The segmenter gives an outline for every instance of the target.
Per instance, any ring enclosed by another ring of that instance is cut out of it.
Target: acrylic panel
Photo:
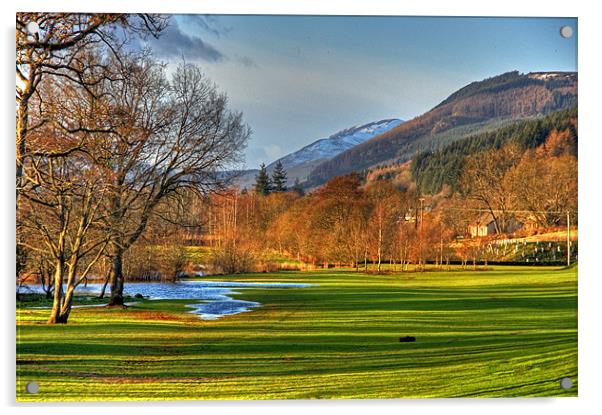
[[[16,17],[16,247],[17,401],[59,401],[333,399],[577,396],[577,285],[578,241],[577,177],[577,18],[552,18],[254,15],[18,13]]]

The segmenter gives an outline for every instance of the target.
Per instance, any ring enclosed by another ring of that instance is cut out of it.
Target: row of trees
[[[210,238],[218,258],[217,265],[225,272],[240,272],[251,268],[255,263],[269,263],[268,252],[277,253],[303,263],[316,264],[331,263],[359,267],[373,262],[379,272],[385,261],[407,270],[409,263],[421,269],[427,261],[442,264],[451,260],[463,261],[490,260],[487,238],[469,239],[469,226],[477,224],[485,217],[487,222],[492,221],[497,235],[504,235],[515,229],[510,225],[519,223],[526,227],[541,231],[564,225],[567,211],[575,218],[577,206],[577,161],[575,151],[575,137],[569,129],[562,131],[552,130],[540,146],[526,151],[512,140],[501,146],[467,156],[459,179],[461,192],[448,190],[435,196],[423,197],[414,186],[394,186],[394,181],[387,177],[367,182],[355,173],[334,178],[306,196],[291,191],[265,195],[260,192],[248,193],[234,190],[211,199]]]
[[[169,21],[161,15],[110,15],[21,13],[17,15],[17,222],[18,272],[25,266],[35,268],[30,259],[44,261],[46,272],[52,273],[53,304],[49,323],[66,323],[69,317],[74,291],[103,262],[110,262],[111,305],[123,305],[124,257],[149,228],[149,224],[162,220],[178,221],[180,217],[168,218],[160,215],[184,197],[202,197],[224,185],[218,173],[238,160],[250,133],[240,114],[228,109],[226,96],[193,64],[180,64],[169,78],[167,68],[147,51],[134,51],[126,44],[131,36],[160,35]]]
[[[218,258],[217,265],[225,272],[240,272],[248,270],[258,263],[269,263],[269,256],[276,253],[300,262],[316,265],[326,263],[353,265],[357,269],[369,261],[375,263],[379,272],[384,261],[394,262],[403,268],[412,262],[421,265],[428,258],[442,259],[440,248],[436,254],[431,250],[440,246],[443,239],[446,246],[451,239],[451,235],[439,216],[430,212],[428,221],[424,220],[418,195],[413,191],[402,192],[386,180],[364,186],[357,173],[335,178],[316,191],[305,196],[293,191],[263,195],[251,192],[247,193],[236,190],[211,198],[209,237]]]

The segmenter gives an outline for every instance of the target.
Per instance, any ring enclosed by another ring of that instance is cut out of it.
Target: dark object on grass
[[[399,340],[401,342],[415,342],[416,340],[417,339],[413,336],[402,336],[404,337],[400,337]]]
[[[136,294],[135,294],[134,298],[138,299],[142,299],[145,297],[142,294],[138,293]]]

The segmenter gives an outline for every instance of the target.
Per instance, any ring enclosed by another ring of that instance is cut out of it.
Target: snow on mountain
[[[397,119],[388,119],[357,126],[351,127],[338,132],[326,138],[320,139],[306,146],[295,152],[289,154],[272,163],[268,166],[268,170],[272,169],[278,161],[282,162],[283,166],[287,169],[306,163],[321,160],[321,161],[332,158],[341,153],[371,138],[381,134],[402,123],[404,121]]]
[[[297,179],[301,183],[307,180],[309,173],[320,164],[353,147],[387,131],[404,122],[398,119],[387,119],[353,127],[342,130],[326,138],[320,139],[306,146],[275,161],[267,166],[268,173],[272,174],[277,161],[281,161],[287,173],[287,183],[290,187]],[[235,184],[241,188],[253,188],[258,170],[247,170],[236,173]]]

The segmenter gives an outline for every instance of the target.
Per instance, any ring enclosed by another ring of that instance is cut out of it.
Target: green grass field
[[[17,400],[22,401],[141,400],[187,399],[263,399],[566,396],[577,396],[577,269],[507,267],[486,271],[463,271],[370,275],[339,271],[273,273],[212,277],[216,280],[305,282],[320,285],[303,289],[239,289],[236,297],[261,302],[263,306],[250,312],[205,322],[186,312],[185,301],[144,301],[127,309],[75,308],[68,325],[46,326],[47,310],[18,308],[17,313]],[[25,394],[25,383],[37,380],[41,388],[37,395]],[[575,382],[571,390],[560,389],[559,380],[567,375]],[[414,343],[399,343],[399,336],[417,336]]]

